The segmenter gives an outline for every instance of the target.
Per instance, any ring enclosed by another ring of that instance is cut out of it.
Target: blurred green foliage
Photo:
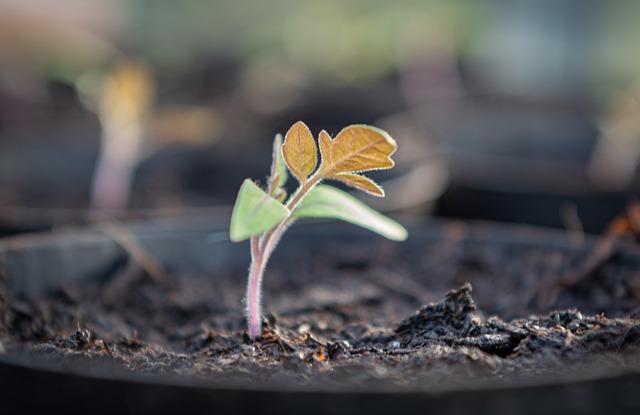
[[[400,47],[411,41],[421,43],[426,51],[439,45],[434,43],[437,33],[444,34],[440,39],[449,42],[451,37],[469,37],[481,15],[472,2],[412,1],[399,2],[358,0],[354,1],[300,1],[276,0],[265,2],[243,2],[224,0],[212,2],[195,0],[181,1],[134,0],[131,4],[135,23],[133,29],[138,49],[148,51],[159,64],[178,68],[192,63],[203,56],[221,54],[244,60],[259,59],[277,59],[285,66],[292,66],[296,69],[350,79],[367,79],[384,75],[396,66],[401,52]]]
[[[395,71],[407,60],[422,61],[445,55],[474,63],[490,62],[487,73],[495,73],[499,81],[504,75],[490,66],[496,60],[517,61],[523,56],[522,65],[539,65],[542,69],[570,72],[592,84],[630,81],[640,78],[640,55],[634,52],[640,33],[640,2],[633,0],[606,2],[595,0],[522,0],[507,2],[495,0],[408,0],[404,1],[352,0],[295,1],[291,0],[249,1],[227,0],[115,0],[108,2],[97,0],[6,0],[8,6],[39,17],[28,26],[0,8],[0,25],[9,26],[9,36],[0,32],[0,57],[4,66],[18,58],[57,76],[72,78],[92,65],[104,65],[120,52],[148,60],[157,70],[183,75],[216,59],[228,59],[248,66],[249,71],[270,68],[313,77],[327,76],[335,80],[353,82],[377,79]],[[514,67],[502,67],[504,73],[514,73]],[[16,36],[12,29],[25,32]],[[558,62],[566,67],[553,68]]]

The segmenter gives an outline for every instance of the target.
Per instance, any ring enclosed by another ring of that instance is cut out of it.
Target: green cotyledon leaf
[[[250,179],[245,179],[240,189],[233,209],[230,227],[230,237],[232,241],[237,242],[245,240],[252,236],[260,234],[270,229],[290,216],[290,212],[282,203],[270,196],[265,192]]]
[[[321,184],[313,188],[292,213],[293,218],[302,218],[306,217],[317,218],[330,218],[339,219],[368,229],[392,240],[399,241],[405,240],[408,236],[407,230],[400,224],[369,207],[354,197],[343,191],[331,186]]]

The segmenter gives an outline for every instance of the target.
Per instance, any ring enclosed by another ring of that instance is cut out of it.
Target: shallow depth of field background
[[[316,133],[323,128],[334,134],[350,123],[369,123],[385,129],[399,142],[397,170],[374,175],[389,193],[385,200],[362,197],[377,208],[391,213],[511,221],[600,232],[639,190],[640,132],[640,54],[636,52],[640,35],[640,2],[583,0],[446,1],[286,1],[24,0],[0,0],[0,222],[19,228],[21,222],[49,217],[73,219],[76,212],[102,208],[91,203],[95,171],[105,134],[118,137],[118,122],[104,122],[144,109],[140,123],[142,143],[121,156],[136,154],[130,194],[123,206],[133,211],[203,209],[230,206],[244,177],[265,178],[273,135],[301,119]],[[104,79],[124,64],[142,70],[143,87],[133,85],[111,104],[97,97]]]

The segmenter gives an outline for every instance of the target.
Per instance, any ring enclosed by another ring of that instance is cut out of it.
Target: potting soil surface
[[[266,271],[264,289],[264,327],[262,336],[254,342],[246,334],[242,300],[245,288],[246,268],[213,271],[210,275],[172,275],[165,281],[154,280],[133,265],[118,269],[106,280],[87,283],[67,283],[46,295],[30,296],[6,293],[5,330],[1,343],[6,353],[30,351],[40,358],[98,373],[105,368],[145,375],[167,374],[190,381],[272,385],[276,384],[400,388],[435,390],[457,384],[532,382],[580,374],[640,370],[640,269],[613,254],[593,267],[584,267],[594,252],[570,252],[547,247],[516,247],[508,245],[466,244],[454,239],[409,245],[373,240],[366,246],[329,246],[303,260],[278,260]]]

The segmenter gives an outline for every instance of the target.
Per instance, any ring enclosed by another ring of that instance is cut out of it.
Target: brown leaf
[[[364,176],[358,174],[342,173],[329,178],[337,180],[345,184],[355,188],[361,190],[374,196],[383,197],[385,196],[384,190],[376,183],[372,180]]]
[[[322,163],[322,168],[332,164],[331,157],[331,152],[330,150],[332,146],[333,142],[332,138],[330,136],[324,128],[320,133],[318,138],[318,142],[320,150]]]
[[[394,162],[390,157],[397,149],[396,142],[384,131],[377,128],[365,125],[351,125],[339,132],[335,139],[331,139],[325,131],[321,132],[319,139],[323,162],[321,173],[323,177],[330,178],[342,173],[349,173],[385,169],[389,169],[394,166]]]
[[[307,177],[315,170],[317,163],[317,147],[312,134],[308,127],[301,120],[292,125],[286,134],[283,146],[283,154],[286,164],[293,175],[301,182],[305,182]]]

